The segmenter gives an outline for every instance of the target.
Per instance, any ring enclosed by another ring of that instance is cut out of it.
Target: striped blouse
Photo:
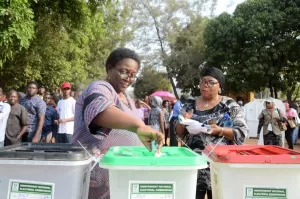
[[[74,132],[72,140],[72,143],[78,143],[78,141],[90,147],[96,147],[100,149],[101,153],[105,153],[108,148],[112,146],[139,146],[143,145],[136,134],[125,130],[100,128],[91,135],[91,123],[96,116],[108,108],[114,106],[127,113],[140,119],[141,119],[133,101],[126,93],[125,95],[129,103],[128,105],[122,102],[115,90],[107,81],[95,81],[86,88],[76,102]],[[99,167],[95,167],[91,174],[89,198],[93,199],[98,198],[104,199],[109,198],[109,188],[108,171],[105,169],[100,169]]]

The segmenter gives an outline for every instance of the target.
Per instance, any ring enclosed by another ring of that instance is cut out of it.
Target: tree
[[[131,7],[136,18],[134,18],[135,23],[138,24],[139,29],[135,35],[135,41],[133,45],[142,50],[146,56],[147,61],[146,65],[150,65],[158,67],[165,67],[168,79],[169,79],[173,89],[174,94],[178,98],[176,87],[171,70],[168,65],[164,65],[162,62],[170,52],[170,48],[169,43],[174,39],[173,35],[184,27],[190,21],[192,17],[199,15],[203,8],[205,3],[212,2],[212,9],[217,1],[215,0],[210,1],[208,0],[194,1],[178,0],[154,0],[156,1],[142,0],[139,1],[131,0],[124,1]]]
[[[171,88],[171,86],[166,73],[163,73],[156,70],[150,67],[144,67],[141,72],[140,76],[134,85],[134,93],[135,97],[140,99],[147,95],[149,95],[159,90],[169,91]]]
[[[37,1],[31,0],[28,6],[34,14],[33,21],[35,26],[34,31],[34,36],[30,41],[29,46],[18,51],[10,59],[6,59],[0,72],[0,85],[6,89],[17,88],[22,88],[28,81],[33,79],[48,87],[49,91],[55,89],[64,81],[69,81],[73,84],[75,88],[81,87],[95,79],[104,78],[105,74],[104,62],[110,51],[118,46],[124,46],[127,40],[131,39],[132,30],[124,29],[122,25],[126,24],[128,20],[129,11],[127,7],[122,7],[118,4],[110,3],[108,1],[100,0],[81,1],[73,0],[68,1],[50,0]]]
[[[272,96],[277,98],[277,92],[280,90],[286,90],[291,93],[294,93],[296,83],[299,79],[299,56],[295,56],[295,54],[299,55],[299,49],[296,48],[299,44],[300,25],[298,22],[300,18],[300,1],[288,0],[284,1],[270,0],[250,0],[239,5],[236,9],[232,16],[226,13],[224,13],[209,22],[205,32],[205,41],[207,48],[207,52],[208,62],[222,69],[226,74],[226,80],[231,90],[238,91],[249,91],[253,90],[257,91],[267,87],[270,89]],[[291,94],[290,95],[289,100],[291,100]]]
[[[34,38],[27,49],[23,48],[21,51],[17,52],[13,58],[5,61],[1,73],[0,83],[7,89],[21,87],[28,81],[34,79],[51,88],[55,88],[63,81],[70,81],[74,83],[73,79],[78,78],[84,80],[86,76],[84,68],[85,66],[84,60],[88,54],[89,50],[87,40],[91,36],[90,25],[90,20],[91,12],[88,8],[87,3],[79,1],[70,1],[75,4],[69,4],[64,1],[30,1],[30,7],[34,15],[35,30]]]
[[[104,18],[101,12],[97,13],[93,20],[91,25],[92,29],[93,35],[89,42],[90,51],[90,55],[88,61],[89,68],[87,69],[88,73],[88,79],[92,80],[105,78],[106,74],[105,67],[105,61],[109,54],[114,48],[119,47],[124,47],[129,41],[133,39],[133,32],[135,31],[135,27],[130,24],[130,9],[125,5],[122,6],[118,4],[109,4],[105,6],[105,10]],[[131,27],[130,29],[127,27]]]
[[[33,19],[34,15],[32,11],[29,6],[30,6],[28,0],[16,0],[12,1],[8,0],[3,0],[0,5],[0,70],[4,61],[8,58],[13,58],[14,52],[18,51],[24,48],[29,48],[30,42],[34,35],[34,23]]]
[[[203,34],[206,25],[209,19],[198,16],[184,29],[180,32],[179,32],[174,43],[170,43],[171,50],[171,54],[166,58],[164,63],[169,67],[171,72],[176,79],[177,83],[177,87],[183,89],[183,92],[191,92],[192,96],[197,96],[200,94],[199,87],[200,68],[204,65],[206,60],[205,55],[205,48]]]

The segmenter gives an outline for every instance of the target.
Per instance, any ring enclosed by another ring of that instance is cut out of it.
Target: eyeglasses
[[[200,81],[200,85],[204,85],[202,86],[207,85],[209,87],[213,87],[214,85],[219,83],[220,82],[215,82],[211,80],[207,81],[205,79],[201,79]]]
[[[129,78],[131,82],[135,82],[137,80],[137,76],[134,74],[129,73],[129,72],[122,70],[117,70],[120,75],[121,79],[125,80]]]
[[[271,104],[271,102],[266,102],[266,104]]]
[[[70,88],[63,88],[63,90],[70,90]]]

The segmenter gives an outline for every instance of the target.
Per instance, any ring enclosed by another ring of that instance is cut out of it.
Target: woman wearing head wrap
[[[200,133],[195,135],[189,134],[184,125],[178,124],[176,130],[178,136],[186,136],[187,146],[199,153],[208,145],[215,145],[220,141],[220,145],[226,145],[243,144],[248,134],[248,128],[244,116],[243,110],[232,98],[220,95],[224,89],[225,79],[223,74],[218,68],[205,68],[200,81],[200,88],[201,96],[197,97],[196,100],[191,100],[182,108],[186,111],[182,111],[184,117],[192,119],[205,124],[211,124],[211,129],[210,134],[206,133]],[[208,199],[212,199],[212,194],[210,176],[210,168],[198,170],[197,190],[196,193],[196,199],[204,199],[206,194]],[[232,120],[233,125],[230,127],[225,127],[223,120],[226,113],[229,115]]]
[[[279,109],[275,107],[275,102],[273,98],[268,98],[264,101],[264,105],[265,109],[263,109],[258,118],[259,120],[258,128],[257,133],[258,139],[260,136],[261,128],[263,128],[263,135],[264,145],[270,145],[281,146],[283,145],[282,134],[282,130],[280,127],[280,122],[285,122],[284,116],[285,117],[284,113],[279,110]]]
[[[154,129],[158,131],[163,133],[164,135],[164,115],[162,109],[162,102],[163,102],[161,98],[157,96],[153,96],[150,101],[151,107],[151,109],[149,113],[148,124]]]

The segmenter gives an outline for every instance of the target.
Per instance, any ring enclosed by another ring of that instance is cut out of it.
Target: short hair
[[[298,109],[298,105],[296,103],[292,103],[291,105],[290,103],[290,108],[292,108],[296,110]]]
[[[14,93],[16,93],[16,94],[20,100],[21,96],[20,95],[16,90],[11,89],[13,90],[11,90],[8,92],[8,96],[10,96]]]
[[[163,105],[164,105],[168,102],[170,101],[167,100],[163,100],[162,106]]]
[[[181,95],[180,100],[181,102],[185,102],[188,101],[189,98],[188,95]]]
[[[176,104],[171,104],[171,109],[173,109],[175,105]]]
[[[129,58],[135,60],[138,64],[139,69],[140,67],[140,62],[141,62],[139,57],[136,52],[130,49],[126,48],[118,48],[114,50],[113,50],[108,57],[106,61],[106,72],[108,72],[111,68],[115,68],[118,62],[124,59],[125,59]]]
[[[141,104],[139,99],[138,98],[135,102],[136,109],[137,108],[141,108]]]
[[[53,93],[52,97],[54,97],[52,99],[54,100],[56,104],[57,104],[60,99],[59,100],[59,96],[57,96],[57,95]]]
[[[38,89],[38,83],[35,81],[31,81],[27,83],[27,87],[31,84],[37,85],[36,86]]]

